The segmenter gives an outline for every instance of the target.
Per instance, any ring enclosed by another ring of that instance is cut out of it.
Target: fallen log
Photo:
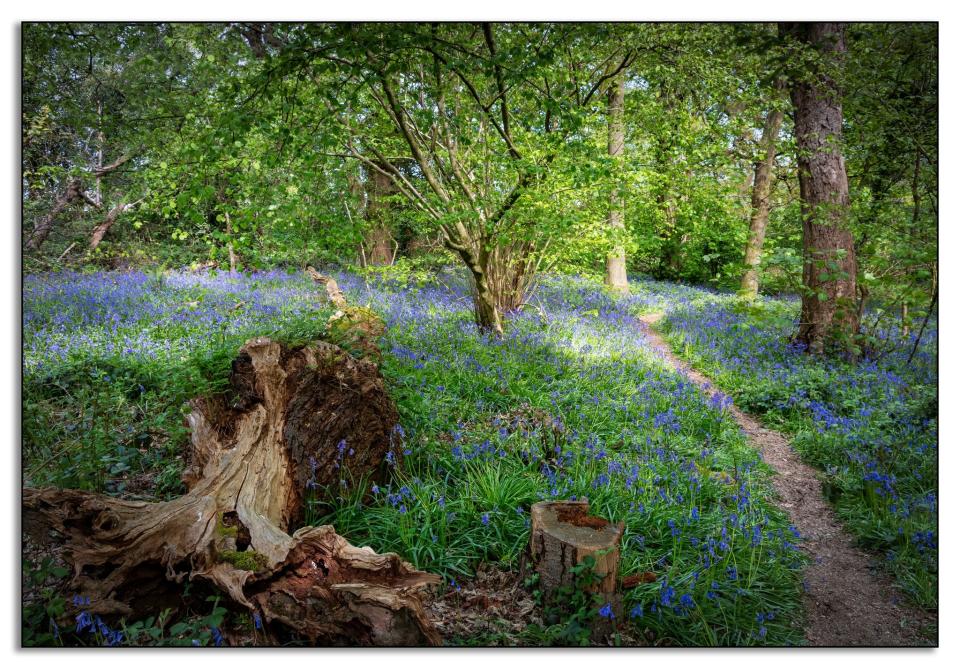
[[[237,605],[260,614],[264,623],[287,627],[315,643],[353,645],[437,645],[441,640],[424,612],[417,590],[442,579],[419,571],[393,553],[378,555],[369,548],[353,547],[330,526],[300,528],[305,491],[383,480],[402,454],[391,446],[390,436],[399,419],[374,362],[355,359],[335,345],[323,342],[293,349],[264,337],[247,341],[234,362],[228,394],[192,401],[188,423],[192,429],[190,465],[183,474],[188,493],[177,499],[160,503],[127,501],[83,491],[48,489],[24,489],[24,530],[39,539],[54,531],[64,537],[67,556],[74,568],[74,590],[90,600],[92,614],[141,617],[171,601],[172,584],[196,580],[210,583]]]

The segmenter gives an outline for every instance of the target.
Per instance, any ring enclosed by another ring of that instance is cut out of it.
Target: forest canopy
[[[937,192],[937,45],[935,24],[853,24],[845,27],[841,58],[826,57],[808,40],[772,24],[28,24],[24,25],[23,154],[23,221],[27,269],[55,264],[117,266],[143,261],[171,267],[205,263],[250,269],[336,260],[378,265],[417,259],[462,262],[476,279],[478,320],[499,329],[499,313],[525,303],[538,269],[560,266],[586,272],[601,272],[608,258],[619,258],[627,270],[661,278],[773,293],[802,291],[804,247],[794,116],[788,84],[828,76],[842,112],[838,150],[849,174],[844,222],[857,292],[848,299],[874,301],[909,318],[927,307],[935,280]]]

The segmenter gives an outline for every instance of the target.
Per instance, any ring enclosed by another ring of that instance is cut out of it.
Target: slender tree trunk
[[[226,230],[228,241],[227,246],[229,262],[229,268],[231,273],[235,273],[237,270],[237,260],[232,239],[232,225],[229,213],[230,212],[224,211]]]
[[[89,250],[92,251],[96,249],[103,239],[106,234],[112,227],[115,223],[118,217],[130,206],[120,202],[108,212],[104,220],[95,227],[91,235]]]
[[[608,154],[613,160],[615,173],[614,180],[615,185],[611,190],[609,198],[608,225],[616,239],[612,252],[606,257],[606,284],[615,290],[624,291],[629,290],[626,268],[626,257],[624,248],[620,239],[624,230],[624,201],[619,185],[622,174],[622,158],[624,150],[624,108],[625,86],[624,76],[622,74],[615,77],[608,90],[607,101],[608,141]]]
[[[667,116],[667,126],[669,130],[658,135],[655,148],[655,162],[662,175],[661,179],[656,188],[657,209],[663,214],[663,224],[659,231],[661,242],[661,250],[656,274],[657,278],[675,279],[679,278],[681,267],[681,235],[677,228],[677,197],[673,174],[674,162],[670,150],[678,131],[678,121],[675,116],[682,103],[682,98],[664,84],[661,89],[662,104]]]
[[[37,222],[26,245],[28,249],[38,250],[49,235],[58,217],[70,204],[84,198],[81,179],[73,179],[68,183],[64,194],[58,198],[49,212]]]
[[[909,227],[909,240],[911,243],[916,233],[919,223],[922,205],[922,200],[920,195],[919,184],[921,165],[921,151],[918,149],[915,156],[914,172],[911,187],[911,191],[913,206],[911,223]],[[905,338],[909,336],[911,325],[909,317],[909,306],[906,300],[902,300],[900,305],[901,329],[901,335]]]
[[[770,110],[765,121],[760,147],[761,155],[755,165],[751,203],[750,234],[746,246],[744,259],[746,270],[741,281],[741,294],[752,299],[757,297],[759,288],[758,273],[770,210],[770,195],[773,167],[776,155],[777,141],[784,114],[781,110]],[[777,89],[778,93],[786,85],[778,81]]]
[[[103,108],[102,101],[98,101],[97,109],[98,117],[98,143],[96,159],[97,162],[96,167],[96,190],[95,197],[97,204],[103,206],[102,183],[102,174],[104,154],[105,136],[103,130]]]
[[[659,262],[659,278],[675,279],[679,278],[681,267],[681,247],[682,241],[678,238],[676,214],[676,205],[671,194],[667,190],[670,186],[664,185],[662,189],[657,195],[657,202],[664,215],[664,227],[661,233],[662,244]]]
[[[856,307],[856,280],[857,266],[852,234],[847,225],[850,201],[845,163],[841,151],[842,112],[839,85],[825,68],[841,64],[845,51],[843,24],[830,23],[781,24],[781,32],[817,49],[827,65],[818,67],[813,77],[791,80],[791,97],[795,114],[795,130],[803,225],[803,284],[801,318],[797,338],[811,352],[822,352],[826,343],[833,340],[845,343],[858,332],[859,326]]]

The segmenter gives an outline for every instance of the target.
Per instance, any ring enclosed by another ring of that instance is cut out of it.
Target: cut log
[[[236,604],[261,615],[265,623],[286,626],[316,643],[390,645],[438,644],[441,640],[424,613],[417,589],[442,582],[440,577],[418,571],[395,554],[376,555],[371,549],[353,547],[330,526],[298,528],[307,489],[355,485],[385,478],[391,461],[398,464],[402,453],[392,451],[390,436],[399,419],[375,364],[354,358],[335,345],[323,342],[291,349],[264,337],[247,341],[234,363],[228,394],[193,401],[188,421],[192,429],[192,459],[183,477],[189,491],[177,500],[160,503],[126,501],[82,491],[47,489],[24,489],[24,530],[40,537],[54,530],[65,537],[67,553],[74,567],[74,591],[90,598],[92,613],[143,616],[162,603],[164,586],[187,579],[205,581],[225,593]]]
[[[546,501],[535,503],[531,509],[531,553],[534,566],[540,577],[540,585],[549,600],[563,586],[576,587],[576,577],[572,569],[590,555],[595,559],[594,571],[598,578],[586,590],[599,594],[605,602],[614,603],[620,554],[619,544],[624,528],[623,523],[613,524],[602,518],[589,516],[589,502],[585,499],[578,501]]]

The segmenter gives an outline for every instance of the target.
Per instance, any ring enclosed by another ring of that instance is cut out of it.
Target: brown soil
[[[756,419],[732,406],[731,413],[752,444],[775,472],[772,483],[779,496],[779,503],[802,536],[800,545],[812,559],[804,574],[804,602],[807,618],[804,630],[807,641],[813,646],[926,646],[937,642],[923,636],[924,628],[933,628],[937,624],[935,615],[911,607],[902,601],[903,596],[894,586],[890,578],[873,565],[876,560],[857,547],[852,536],[846,532],[833,510],[823,496],[817,470],[803,463],[786,438],[779,432],[762,427]],[[641,328],[653,345],[676,370],[711,393],[713,386],[707,377],[683,363],[673,354],[668,345],[650,326],[662,317],[661,312],[641,316]]]

